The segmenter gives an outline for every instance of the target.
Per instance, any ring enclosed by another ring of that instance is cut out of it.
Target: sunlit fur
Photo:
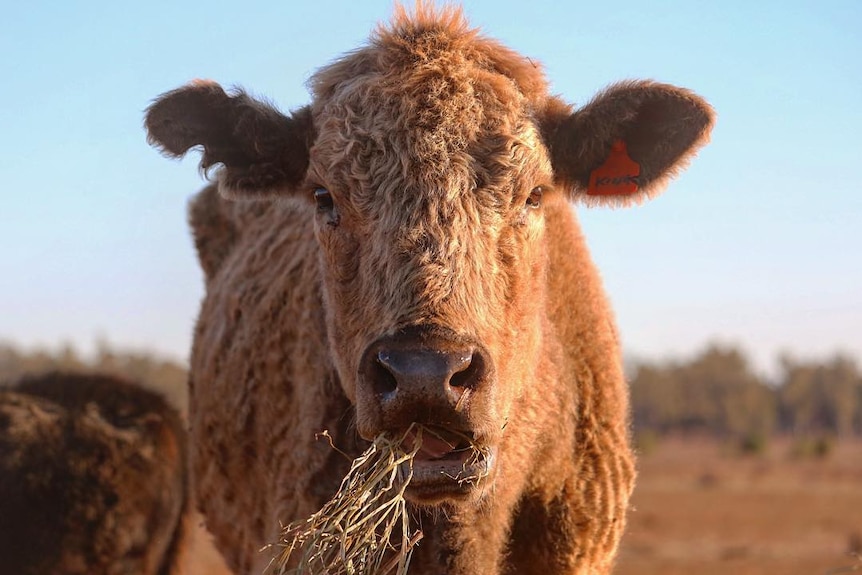
[[[708,136],[712,115],[706,103],[684,90],[648,82],[619,85],[589,105],[581,116],[550,95],[540,67],[469,28],[459,10],[436,11],[422,2],[412,14],[398,8],[392,23],[377,30],[367,45],[320,70],[310,81],[313,102],[289,118],[254,104],[243,94],[229,96],[216,85],[193,85],[162,96],[148,111],[149,138],[172,156],[202,144],[205,164],[224,163],[218,182],[194,198],[190,217],[208,288],[195,333],[190,382],[193,459],[198,498],[221,548],[237,573],[258,573],[270,557],[256,551],[279,536],[280,525],[311,515],[335,492],[349,462],[314,434],[328,429],[341,450],[353,456],[381,429],[372,394],[358,380],[359,361],[370,343],[410,326],[436,326],[482,346],[493,369],[493,382],[472,392],[463,409],[478,442],[498,450],[497,466],[468,500],[414,511],[424,533],[410,570],[414,575],[603,574],[611,570],[635,476],[628,438],[627,396],[613,318],[568,200],[583,192],[583,178],[600,163],[615,138],[629,137],[645,162],[643,198],[653,194]],[[282,187],[269,202],[228,202],[222,198],[272,194],[272,181]],[[315,208],[313,190],[328,189],[334,208]],[[540,208],[526,203],[535,188],[544,190]],[[608,204],[631,202],[631,198],[610,198]]]

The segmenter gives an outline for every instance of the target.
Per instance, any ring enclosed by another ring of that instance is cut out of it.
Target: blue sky
[[[862,4],[856,0],[698,2],[678,0],[595,2],[531,1],[478,0],[464,3],[471,22],[520,52],[544,63],[555,92],[581,104],[608,83],[625,78],[650,78],[686,86],[708,98],[720,115],[711,143],[661,198],[629,210],[578,210],[616,309],[627,353],[652,358],[689,355],[711,340],[741,344],[764,369],[780,350],[817,358],[839,349],[862,356],[862,189],[857,173],[862,165],[862,33]],[[236,2],[58,3],[41,0],[7,6],[0,24],[0,173],[3,183],[0,223],[0,338],[29,348],[70,342],[86,351],[100,336],[124,347],[144,348],[185,359],[203,286],[185,223],[185,203],[201,183],[194,158],[169,162],[147,146],[141,124],[143,110],[156,95],[199,77],[245,87],[288,110],[308,101],[304,83],[314,69],[362,42],[377,21],[388,19],[393,3],[384,1]]]

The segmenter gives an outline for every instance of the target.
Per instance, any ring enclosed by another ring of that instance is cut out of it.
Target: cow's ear
[[[206,170],[219,163],[224,166],[219,172],[219,192],[226,197],[258,197],[289,193],[303,182],[308,167],[310,143],[313,139],[313,126],[309,109],[303,108],[288,116],[240,91],[228,95],[216,82],[196,81],[188,85],[160,96],[147,110],[145,121],[149,142],[170,156],[180,157],[193,147],[202,147],[201,169]]]
[[[647,81],[629,81],[613,85],[598,95],[588,104],[573,112],[571,107],[556,99],[551,99],[540,120],[540,128],[550,152],[557,186],[571,192],[573,198],[591,205],[595,204],[616,206],[640,203],[659,194],[670,179],[680,171],[699,148],[708,141],[715,117],[713,109],[702,98],[691,92],[674,86]]]

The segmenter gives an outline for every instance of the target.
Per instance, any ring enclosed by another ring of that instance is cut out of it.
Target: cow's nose
[[[427,350],[414,351],[400,350],[380,350],[377,355],[377,361],[391,376],[390,386],[394,382],[396,389],[417,388],[417,390],[431,390],[438,387],[444,389],[448,387],[461,388],[465,384],[461,380],[472,363],[472,353],[450,353]]]
[[[403,430],[416,423],[457,431],[470,431],[476,423],[472,420],[485,409],[494,386],[494,367],[490,355],[484,346],[473,338],[457,334],[447,328],[433,325],[417,325],[403,328],[392,334],[381,337],[369,345],[360,358],[356,388],[357,427],[363,438],[372,439],[382,432]]]
[[[384,402],[398,398],[399,403],[403,401],[420,401],[431,404],[456,405],[466,390],[475,387],[484,374],[482,355],[472,349],[454,350],[383,348],[378,351],[374,361],[367,364],[368,372],[364,375]]]

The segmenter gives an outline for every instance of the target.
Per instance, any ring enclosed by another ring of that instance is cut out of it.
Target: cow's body
[[[185,449],[186,435],[178,413],[159,396],[130,383],[109,376],[56,374],[27,378],[10,388],[0,390],[0,572],[21,575],[61,574],[148,575],[179,575],[182,571],[182,554],[187,541],[188,496]]]
[[[220,539],[222,549],[239,573],[255,573],[269,558],[252,552],[264,542],[277,541],[281,522],[313,514],[333,494],[350,463],[324,440],[314,442],[315,433],[330,429],[339,448],[358,455],[350,403],[341,393],[329,354],[320,290],[319,253],[313,240],[308,210],[291,203],[273,204],[227,202],[210,187],[196,198],[192,212],[193,224],[206,217],[207,226],[195,227],[209,238],[221,236],[219,223],[236,244],[224,260],[201,310],[192,362],[193,428],[202,440],[194,455],[198,494],[210,528]],[[468,573],[494,573],[480,566],[497,563],[508,547],[515,573],[568,573],[575,564],[589,565],[600,572],[608,564],[623,527],[626,505],[635,474],[627,440],[627,397],[612,320],[598,278],[567,202],[547,206],[550,259],[559,263],[548,279],[547,290],[560,296],[546,299],[542,354],[532,359],[536,367],[536,384],[526,387],[524,403],[548,408],[510,420],[506,427],[513,444],[501,448],[504,459],[489,505],[463,511],[467,546],[460,558],[478,566]],[[425,535],[410,573],[425,573],[421,565],[438,566],[439,539]],[[453,529],[461,514],[452,514],[438,525],[426,516],[422,522],[424,532]],[[280,326],[276,337],[260,339],[260,325]],[[224,361],[237,356],[245,361]]]
[[[148,111],[150,138],[173,156],[202,144],[205,167],[222,163],[218,184],[203,191],[192,203],[191,221],[208,288],[197,326],[191,364],[192,459],[199,500],[222,550],[238,573],[257,573],[270,558],[256,550],[279,537],[280,526],[314,513],[337,488],[349,462],[314,435],[328,429],[340,449],[354,456],[377,434],[398,434],[415,421],[456,437],[468,436],[485,454],[473,465],[484,479],[462,482],[451,480],[464,459],[439,441],[418,454],[407,495],[424,535],[411,565],[411,574],[607,574],[623,529],[635,472],[628,439],[627,395],[612,315],[568,201],[622,204],[652,196],[707,136],[712,119],[708,106],[688,91],[649,82],[619,84],[577,112],[550,95],[540,70],[530,61],[469,30],[458,12],[436,13],[420,6],[415,15],[399,14],[391,28],[378,30],[370,44],[322,70],[312,80],[313,104],[288,117],[241,94],[228,96],[215,84],[200,82],[165,95]],[[606,159],[628,153],[640,171],[613,174],[631,164]],[[230,202],[220,196],[276,198],[265,202]]]

